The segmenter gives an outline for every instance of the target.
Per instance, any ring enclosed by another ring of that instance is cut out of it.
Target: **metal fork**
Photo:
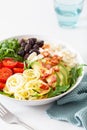
[[[36,130],[34,129],[25,123],[23,122],[17,117],[6,108],[0,103],[0,118],[6,122],[10,124],[18,124],[23,126],[27,129],[30,130]]]

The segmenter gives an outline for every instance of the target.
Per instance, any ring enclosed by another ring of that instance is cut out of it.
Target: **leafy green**
[[[27,69],[31,68],[31,62],[29,60],[25,60],[24,63],[24,69]]]
[[[19,42],[18,44],[18,39],[8,39],[10,40],[6,40],[0,43],[0,48],[7,48],[12,49],[16,51],[17,51],[20,46]]]
[[[0,91],[0,94],[10,97],[14,98],[15,97],[11,94],[8,94],[2,91]]]
[[[51,88],[50,92],[48,93],[48,97],[53,97],[58,95],[66,91],[68,91],[66,90],[70,87],[68,86],[70,85],[60,86],[59,85],[55,87],[57,88],[54,90]]]
[[[28,69],[32,68],[32,64],[36,61],[32,61],[26,60],[24,62],[24,69]]]
[[[58,77],[56,72],[57,79],[57,83],[54,91],[51,87],[50,93],[49,91],[48,95],[48,99],[49,97],[53,97],[56,96],[62,93],[67,91],[69,88],[75,84],[78,78],[78,77],[82,75],[83,67],[85,65],[80,65],[76,66],[72,68],[71,69],[69,73],[68,82],[68,83],[69,84],[60,86],[59,83]]]
[[[60,86],[59,83],[59,79],[57,73],[56,74],[57,79],[57,83],[54,91],[51,87],[50,93],[49,91],[48,96],[48,98],[56,96],[66,91],[67,91],[67,89],[71,86],[69,85],[64,85]]]
[[[10,40],[6,40],[0,43],[0,60],[5,58],[6,57],[11,57],[17,60],[22,61],[23,61],[23,58],[17,54],[18,51],[20,47],[20,45],[18,41],[18,39],[8,39]]]
[[[80,66],[76,66],[71,69],[69,73],[69,76],[68,81],[70,85],[70,87],[75,84],[78,78],[78,77],[82,75],[83,67],[83,65],[78,65]]]

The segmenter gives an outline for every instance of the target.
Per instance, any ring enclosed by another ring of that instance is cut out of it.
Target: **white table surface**
[[[57,23],[55,13],[53,9],[53,1],[51,0],[4,0],[0,0],[0,40],[7,38],[11,36],[17,35],[28,34],[34,34],[47,35],[49,38],[52,37],[56,39],[64,41],[68,43],[78,51],[79,51],[83,58],[85,63],[87,63],[87,0],[85,0],[84,8],[80,19],[81,24],[79,24],[78,28],[72,29],[64,29],[59,27]],[[24,121],[28,124],[29,124],[35,128],[35,130],[68,130],[66,129],[75,130],[83,130],[83,128],[79,128],[76,126],[72,126],[74,125],[61,121],[57,121],[49,118],[47,114],[46,113],[46,109],[49,108],[50,105],[49,104],[47,105],[35,107],[31,107],[21,106],[17,104],[12,103],[5,101],[4,102],[0,96],[0,102],[2,102],[9,110],[15,114]],[[17,125],[10,125],[4,122],[0,119],[0,130],[11,130],[9,129],[16,130],[24,130],[26,129],[22,127]]]

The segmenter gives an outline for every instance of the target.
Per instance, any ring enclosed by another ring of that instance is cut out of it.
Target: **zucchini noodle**
[[[42,90],[40,87],[42,84],[46,84],[41,80],[39,79],[40,75],[39,72],[38,72],[33,69],[29,69],[27,70],[26,70],[22,73],[24,74],[15,74],[9,77],[6,83],[6,85],[3,91],[9,94],[13,94],[16,99],[23,100],[28,99],[26,100],[38,99],[40,98],[41,100],[41,96],[43,98],[45,94],[47,94],[50,90],[50,88],[46,90]]]
[[[14,95],[16,99],[20,99],[18,100],[22,99],[21,100],[27,99],[28,100],[33,100],[31,99],[35,100],[33,99],[38,99],[42,97],[43,98],[45,94],[47,94],[50,90],[51,89],[47,90],[43,90],[43,92],[40,88],[40,87],[43,82],[40,80],[35,79],[37,80],[32,80],[28,82],[21,88],[17,88],[17,89]]]
[[[21,87],[25,84],[25,80],[23,76],[21,75],[23,74],[15,74],[11,76],[10,76],[7,81],[5,87],[3,91],[9,94],[14,94],[15,93],[17,88],[23,88]]]
[[[23,74],[24,78],[28,81],[35,79],[39,79],[40,77],[40,73],[36,70],[32,69],[28,69],[24,71]]]

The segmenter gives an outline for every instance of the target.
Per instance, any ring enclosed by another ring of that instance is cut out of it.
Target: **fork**
[[[31,130],[36,130],[25,123],[23,122],[16,116],[12,113],[0,103],[0,118],[6,122],[10,124],[18,124],[24,126],[26,129]]]

